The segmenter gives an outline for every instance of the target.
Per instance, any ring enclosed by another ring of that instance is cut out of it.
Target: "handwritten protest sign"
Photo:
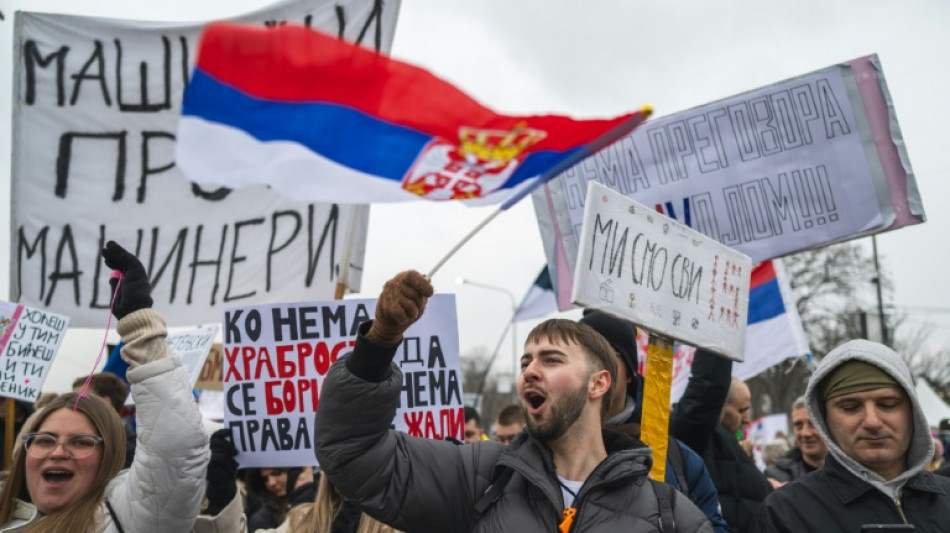
[[[38,398],[51,365],[62,341],[69,323],[69,317],[8,302],[0,302],[0,344],[2,376],[0,380],[0,396],[32,402]]]
[[[179,358],[188,375],[189,383],[194,387],[200,375],[219,328],[219,325],[205,325],[190,329],[169,334],[165,339],[172,353]],[[134,405],[130,392],[125,405]]]
[[[197,382],[204,363],[214,342],[219,326],[215,324],[199,326],[193,329],[172,333],[167,336],[167,343],[172,352],[180,358],[188,374],[190,382],[193,386]]]
[[[138,255],[148,270],[155,303],[174,327],[219,321],[222,306],[271,301],[332,298],[340,282],[358,291],[365,238],[366,207],[292,202],[264,187],[238,190],[202,188],[187,181],[173,162],[182,91],[188,82],[202,24],[130,21],[18,11],[15,22],[15,53],[12,171],[11,299],[24,304],[71,316],[75,327],[99,327],[111,294],[98,252],[109,239],[118,241]],[[284,0],[235,20],[261,25],[304,24],[386,52],[391,46],[399,1],[341,0],[331,3]]]
[[[704,347],[732,360],[743,361],[750,281],[751,261],[748,257],[597,183],[591,183],[587,195],[587,206],[574,278],[573,302],[579,305],[602,309],[627,318],[645,328],[692,345]]]
[[[376,301],[371,298],[334,301],[227,308],[224,318],[224,365],[225,427],[230,427],[242,467],[289,467],[315,464],[312,443],[314,417],[325,377],[332,363],[353,349],[359,325],[374,316]],[[455,301],[453,295],[439,294],[428,300],[426,313],[406,333],[395,360],[403,372],[404,385],[394,423],[396,429],[415,436],[439,439],[449,436],[464,439],[464,414]]]
[[[203,364],[196,382],[194,388],[201,390],[221,391],[223,375],[222,371],[223,361],[223,345],[219,343],[214,343],[211,348]]]
[[[924,212],[882,71],[876,56],[868,56],[653,120],[626,137],[570,169],[532,195],[560,310],[570,308],[572,268],[576,261],[588,182],[600,183],[759,261],[924,221]]]

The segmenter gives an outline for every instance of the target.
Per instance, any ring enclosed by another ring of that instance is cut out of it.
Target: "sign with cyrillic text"
[[[0,367],[2,374],[0,381],[0,396],[33,402],[38,398],[50,367],[61,344],[70,321],[69,317],[0,300]]]
[[[645,328],[691,345],[704,347],[732,360],[743,361],[752,262],[748,257],[597,183],[591,183],[587,195],[586,207],[573,283],[572,301],[577,305],[601,309],[626,318]]]
[[[179,358],[188,375],[190,385],[195,388],[213,344],[220,326],[216,325],[205,325],[186,330],[174,332],[167,335],[166,341],[172,353]],[[134,405],[130,392],[125,405]]]
[[[209,391],[221,391],[223,375],[222,371],[223,361],[223,345],[220,343],[214,343],[211,348],[207,357],[204,362],[194,387],[196,389]]]
[[[925,214],[878,57],[870,55],[691,109],[652,120],[629,135],[571,168],[532,195],[560,310],[569,308],[571,269],[576,261],[588,183],[597,182],[751,257],[756,262],[925,221]]]
[[[201,187],[186,180],[174,164],[175,140],[184,87],[188,85],[202,24],[132,21],[17,11],[15,24],[10,275],[11,298],[19,303],[71,316],[75,327],[101,327],[102,311],[109,308],[110,291],[99,252],[107,241],[115,240],[140,257],[149,274],[154,302],[173,327],[218,321],[223,306],[275,301],[333,298],[339,283],[358,291],[369,207],[293,202],[264,187],[236,190]],[[341,0],[332,3],[284,0],[235,20],[269,26],[290,23],[314,27],[385,52],[391,47],[399,1]]]
[[[226,309],[224,319],[224,426],[231,428],[233,440],[239,451],[237,458],[242,467],[290,467],[316,464],[312,444],[314,417],[325,377],[332,364],[352,350],[356,340],[357,327],[375,315],[375,298],[306,303],[282,304]],[[406,331],[395,360],[403,372],[404,385],[393,426],[411,435],[442,440],[446,437],[464,440],[464,413],[457,322],[454,294],[437,294],[428,300],[425,314]]]

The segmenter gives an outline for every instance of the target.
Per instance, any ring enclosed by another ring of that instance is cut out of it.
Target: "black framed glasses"
[[[71,458],[81,459],[90,456],[105,439],[98,436],[89,434],[77,434],[69,435],[61,439],[50,433],[31,433],[23,436],[27,452],[30,456],[36,459],[47,459],[59,445],[63,445],[64,449]]]

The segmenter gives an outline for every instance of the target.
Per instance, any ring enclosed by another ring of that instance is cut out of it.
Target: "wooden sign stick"
[[[648,350],[648,357],[644,376],[643,409],[641,424],[641,439],[652,448],[653,456],[653,464],[650,474],[653,480],[664,482],[668,442],[671,389],[673,369],[673,339],[650,331]]]

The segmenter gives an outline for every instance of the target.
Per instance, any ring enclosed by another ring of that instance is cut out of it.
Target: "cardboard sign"
[[[325,377],[333,363],[353,349],[359,325],[374,316],[376,299],[352,299],[331,301],[228,308],[224,317],[224,426],[231,428],[234,441],[239,451],[237,458],[242,467],[289,467],[315,464],[311,437],[320,429],[314,426],[314,417]],[[404,374],[404,386],[393,425],[395,429],[420,437],[439,439],[449,436],[464,440],[464,412],[456,311],[454,295],[438,294],[429,299],[425,313],[406,333],[395,360]]]
[[[601,309],[629,319],[643,327],[691,345],[701,346],[732,360],[743,361],[751,269],[752,265],[748,257],[597,183],[591,183],[587,195],[587,205],[573,283],[572,301],[578,305]]]
[[[198,379],[195,383],[194,388],[199,390],[222,391],[222,386],[223,348],[222,343],[213,343],[207,356],[199,373]]]
[[[17,12],[15,25],[10,274],[12,300],[70,316],[78,327],[101,327],[102,311],[109,308],[110,291],[99,253],[106,241],[115,240],[140,257],[149,274],[155,305],[174,327],[218,321],[223,306],[305,298],[333,298],[338,282],[359,290],[368,207],[293,202],[264,187],[236,190],[203,188],[184,179],[173,159],[183,88],[188,85],[202,24],[150,22],[23,12]],[[284,0],[235,20],[263,26],[290,23],[314,27],[387,53],[391,46],[399,1],[341,0],[328,4],[297,0]]]
[[[570,309],[571,269],[576,262],[588,182],[600,183],[745,254],[756,262],[925,221],[925,217],[916,183],[896,119],[884,75],[876,56],[868,56],[653,120],[626,137],[571,168],[532,195],[560,310]]]
[[[70,321],[69,317],[0,300],[0,367],[2,374],[0,381],[0,396],[32,402],[38,398],[50,367],[61,344]]]

